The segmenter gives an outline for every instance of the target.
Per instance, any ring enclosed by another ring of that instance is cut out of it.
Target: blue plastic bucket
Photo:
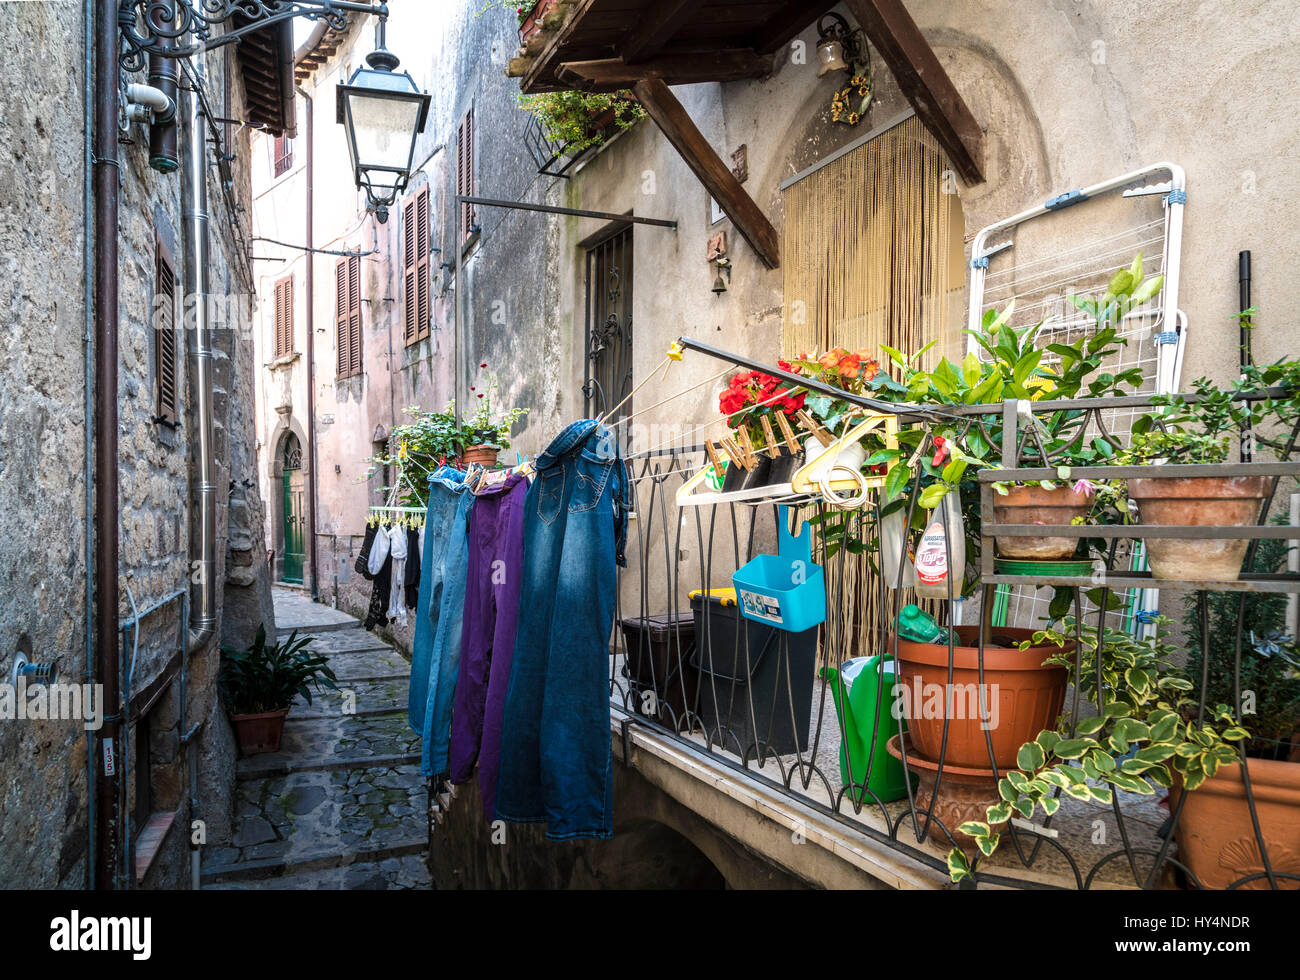
[[[823,567],[811,563],[812,527],[805,522],[797,537],[789,534],[789,507],[781,506],[778,511],[778,531],[779,555],[758,555],[732,575],[742,617],[790,632],[799,633],[823,623],[826,618],[826,597]]]

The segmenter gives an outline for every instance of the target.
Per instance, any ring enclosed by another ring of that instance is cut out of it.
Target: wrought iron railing
[[[887,845],[925,867],[949,872],[948,855],[956,845],[970,856],[974,871],[965,884],[1019,887],[1205,887],[1173,845],[1190,792],[1178,793],[1167,812],[1158,795],[1114,792],[1108,802],[1078,800],[1058,790],[1052,816],[1011,820],[993,857],[981,858],[957,827],[960,800],[988,792],[1009,770],[994,758],[992,734],[987,734],[988,763],[978,771],[948,763],[958,647],[948,640],[941,746],[921,788],[907,775],[900,799],[880,791],[882,771],[900,761],[910,773],[920,765],[907,737],[881,738],[894,707],[884,703],[899,657],[898,614],[911,598],[906,589],[891,589],[880,573],[881,490],[858,511],[835,511],[814,494],[741,499],[725,494],[679,507],[676,490],[709,462],[701,446],[629,456],[633,508],[627,568],[621,575],[610,697],[638,727],[690,745],[736,771],[736,778],[762,781],[840,822],[848,831]],[[1016,405],[943,409],[960,433],[978,426],[989,443],[1006,445],[1003,470],[982,470],[980,521],[966,532],[982,542],[976,594],[983,609],[991,608],[1000,586],[1069,588],[1077,635],[1095,614],[1098,631],[1104,629],[1111,590],[1156,586],[1195,589],[1202,618],[1209,592],[1245,595],[1263,591],[1300,592],[1300,575],[1274,572],[1244,574],[1238,582],[1152,582],[1149,573],[1129,571],[1123,543],[1158,536],[1299,538],[1300,528],[1266,525],[1272,493],[1255,527],[1178,529],[1143,526],[1012,526],[994,523],[991,481],[1055,479],[1059,471],[1017,424]],[[719,592],[752,557],[775,552],[782,504],[821,527],[840,526],[829,548],[826,533],[814,534],[813,562],[825,571],[828,620],[811,635],[793,635],[743,617]],[[1005,576],[994,566],[994,537],[1042,534],[1104,539],[1107,543],[1088,577]],[[1249,764],[1241,766],[1245,806],[1236,837],[1224,844],[1243,861],[1227,887],[1300,888],[1295,854],[1266,840]],[[869,719],[854,718],[842,671],[855,654],[876,654],[871,675],[856,675],[877,690],[876,706]],[[1075,657],[1060,723],[1067,738],[1103,707],[1100,680],[1094,705],[1081,696],[1080,657]],[[983,617],[965,625],[977,654],[980,721],[994,722],[985,686],[986,653],[1001,630]],[[1265,474],[1275,494],[1281,477],[1300,475],[1300,463],[1287,462],[1294,436],[1280,462],[1196,468],[1199,475]],[[1033,402],[1034,416],[1078,408],[1081,428],[1099,426],[1108,399],[1079,403]],[[1074,468],[1074,480],[1150,475],[1150,468]],[[950,581],[947,602],[934,607],[950,626],[960,604]],[[914,480],[903,523],[911,528],[919,497]],[[1241,677],[1244,625],[1236,637],[1233,674]],[[1123,399],[1126,409],[1152,405],[1149,395]],[[1198,719],[1207,718],[1205,678],[1199,689]],[[1210,662],[1208,630],[1201,630],[1202,664]]]

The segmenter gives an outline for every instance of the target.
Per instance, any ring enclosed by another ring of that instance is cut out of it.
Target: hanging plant
[[[590,147],[604,143],[616,133],[628,128],[645,116],[645,111],[628,91],[613,93],[587,93],[575,91],[563,91],[517,96],[520,106],[537,118],[549,140],[562,147],[567,155],[574,156]]]

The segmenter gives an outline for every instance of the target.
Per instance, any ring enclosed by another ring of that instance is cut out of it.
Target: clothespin
[[[825,448],[834,442],[834,438],[829,431],[812,417],[805,408],[796,413],[796,421],[818,439]]]
[[[730,437],[726,437],[721,440],[722,449],[728,456],[732,464],[747,471],[751,468],[739,446]]]
[[[789,422],[787,417],[784,412],[779,411],[775,413],[778,425],[782,431],[785,442],[784,444],[788,450],[790,455],[795,455],[798,451],[798,441],[795,433]]]
[[[751,469],[757,464],[757,457],[746,427],[742,426],[737,432],[739,445],[743,452],[745,457],[747,469]]]
[[[667,362],[664,368],[664,372],[661,378],[661,382],[666,380],[672,362],[681,362],[684,352],[679,342],[673,342],[666,353]]]
[[[720,458],[718,450],[710,440],[706,440],[704,444],[706,453],[716,473],[720,475],[723,471],[722,461]]]
[[[780,457],[780,444],[776,438],[768,416],[765,415],[760,417],[760,423],[763,431],[765,442],[765,448],[769,457],[774,459]]]

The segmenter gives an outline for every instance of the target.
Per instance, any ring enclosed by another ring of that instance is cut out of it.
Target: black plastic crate
[[[625,672],[632,695],[633,706],[637,713],[654,718],[671,727],[679,726],[689,705],[693,711],[697,695],[699,674],[691,662],[695,636],[695,617],[691,612],[673,615],[665,614],[619,620],[626,646]],[[656,699],[663,702],[670,711],[646,710],[649,706],[644,696],[647,691],[653,691]]]
[[[809,732],[818,635],[817,626],[800,633],[791,633],[741,617],[729,590],[721,595],[710,595],[707,600],[695,593],[691,598],[697,644],[690,660],[699,673],[698,713],[716,745],[756,757],[760,741],[776,754],[789,755],[809,748]]]

